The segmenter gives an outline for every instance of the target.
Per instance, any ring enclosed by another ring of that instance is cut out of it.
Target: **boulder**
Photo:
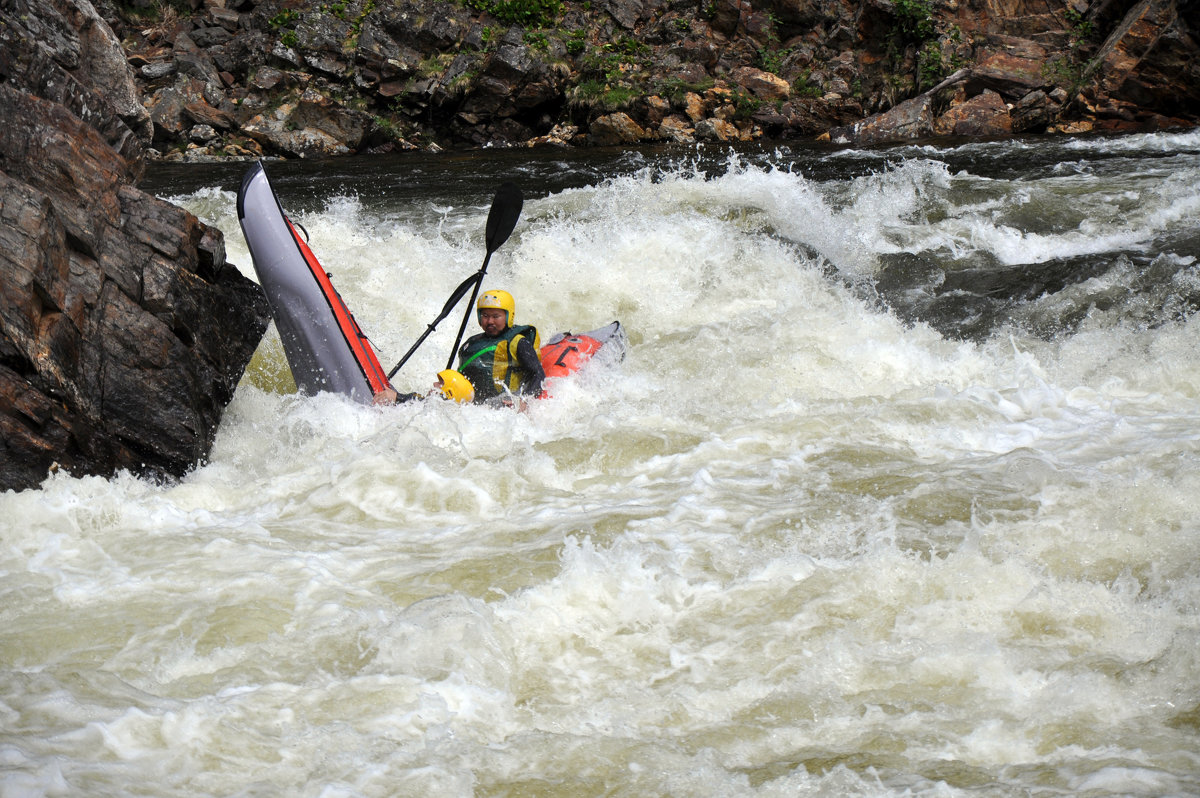
[[[934,135],[933,99],[930,94],[924,94],[898,104],[889,110],[847,126],[835,127],[828,131],[829,139],[835,143],[857,145],[873,145],[904,142],[927,137]]]
[[[114,38],[86,0],[9,0],[0,10],[0,106],[6,123],[0,127],[0,489],[34,488],[56,467],[77,474],[109,475],[120,469],[155,477],[178,477],[208,456],[223,410],[270,320],[261,289],[225,263],[223,236],[185,211],[135,188],[150,135],[146,114],[124,104],[132,92],[132,75]]]
[[[978,63],[973,66],[967,88],[968,94],[977,94],[986,89],[990,89],[1010,99],[1018,99],[1033,90],[1046,86],[1048,81],[1046,77],[1047,51],[1035,42],[1021,39],[1003,39],[984,51]]]
[[[691,143],[695,141],[695,130],[690,121],[677,115],[672,115],[665,118],[659,126],[658,133],[660,138],[679,143]]]
[[[589,142],[599,146],[635,143],[648,137],[648,133],[627,114],[623,112],[616,112],[598,118],[592,122],[589,131]]]
[[[1013,132],[1013,122],[1003,98],[995,92],[986,89],[983,93],[954,106],[939,118],[935,124],[935,132],[966,137],[991,137],[1009,135]]]
[[[274,107],[267,108],[247,119],[241,125],[241,131],[269,150],[300,158],[326,157],[349,154],[358,150],[362,144],[370,125],[370,117],[365,113],[346,108],[311,87],[306,87]]]
[[[1043,132],[1056,120],[1061,110],[1063,100],[1067,93],[1061,89],[1057,89],[1049,94],[1040,90],[1029,93],[1014,105],[1011,112],[1012,128],[1014,133],[1033,132]]]
[[[739,67],[733,71],[732,78],[737,84],[759,99],[770,102],[787,100],[790,95],[790,87],[787,81],[772,73],[751,67]]]
[[[695,126],[695,136],[698,140],[724,142],[736,141],[741,138],[740,131],[733,123],[717,118],[699,120]]]
[[[1195,4],[1181,4],[1171,0],[1142,0],[1133,5],[1103,44],[1094,59],[1092,91],[1099,96],[1108,95],[1118,100],[1158,109],[1170,114],[1181,113],[1194,116],[1200,104],[1200,60],[1196,56],[1198,49]],[[1189,10],[1192,15],[1191,26],[1185,17]]]

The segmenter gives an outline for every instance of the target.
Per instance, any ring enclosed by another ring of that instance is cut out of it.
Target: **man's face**
[[[507,325],[507,312],[502,309],[489,308],[479,311],[478,316],[479,323],[484,332],[491,336],[495,336],[501,333]]]

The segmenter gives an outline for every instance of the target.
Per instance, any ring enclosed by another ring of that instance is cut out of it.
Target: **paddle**
[[[524,200],[519,189],[512,182],[506,182],[499,187],[490,210],[485,233],[486,255],[480,270],[459,284],[445,304],[440,313],[387,375],[390,380],[411,356],[442,320],[446,318],[469,289],[474,288],[471,300],[473,304],[480,283],[487,268],[492,253],[502,245],[511,234],[519,217]],[[460,340],[470,314],[468,305],[468,313],[459,332]],[[459,345],[457,339],[451,357],[451,365],[453,361],[453,353]]]
[[[400,360],[387,375],[390,380],[395,374],[414,353],[417,349],[441,321],[446,318],[471,287],[478,285],[479,273],[471,275],[458,286],[447,301],[437,318],[430,323],[427,328]]]
[[[486,255],[480,270],[475,276],[475,284],[447,363],[446,369],[453,368],[454,358],[470,318],[472,306],[475,302],[479,287],[486,272],[492,253],[506,241],[512,232],[519,217],[523,204],[523,196],[518,187],[509,181],[499,187],[488,217],[485,238],[487,249]]]

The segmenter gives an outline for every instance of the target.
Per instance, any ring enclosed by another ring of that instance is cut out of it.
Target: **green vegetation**
[[[293,9],[284,9],[268,20],[271,27],[276,29],[285,28],[293,28],[299,22],[301,14]]]
[[[948,73],[940,44],[932,40],[925,43],[918,54],[917,65],[917,85],[920,90],[925,90],[933,87],[939,83]]]
[[[572,99],[576,104],[611,112],[625,108],[642,93],[631,86],[623,85],[611,85],[601,80],[587,80],[578,84],[572,92]]]
[[[490,14],[502,22],[521,25],[528,28],[540,28],[551,27],[555,21],[563,12],[562,0],[466,0],[470,7]]]
[[[1076,47],[1082,42],[1091,38],[1095,31],[1094,24],[1073,8],[1067,8],[1064,13],[1066,20],[1070,27],[1070,31],[1072,43],[1072,47]]]
[[[527,31],[524,35],[524,41],[527,46],[536,51],[544,53],[549,51],[549,40],[546,34],[540,31]]]
[[[1086,59],[1083,52],[1089,40],[1095,33],[1094,24],[1070,7],[1064,14],[1066,20],[1069,25],[1069,49],[1067,54],[1047,61],[1043,67],[1042,72],[1047,81],[1064,88],[1073,94],[1078,91],[1094,67],[1094,63]]]
[[[582,29],[575,29],[568,34],[565,44],[566,49],[569,54],[573,56],[577,56],[583,53],[586,49],[587,45],[586,36],[586,31]]]
[[[891,86],[901,97],[911,90],[926,90],[936,86],[943,78],[964,64],[954,55],[946,56],[946,51],[953,53],[962,38],[961,30],[953,25],[940,37],[934,17],[931,0],[896,0],[893,7],[897,23],[892,35],[889,55],[894,65],[901,63],[909,47],[915,47],[916,63],[916,74],[911,79],[895,75],[890,78]]]
[[[791,89],[794,96],[815,98],[823,96],[823,91],[820,86],[810,82],[811,70],[805,70],[793,83]]]
[[[935,36],[935,30],[932,7],[929,0],[895,0],[894,9],[899,25],[899,29],[905,39],[919,44]]]
[[[655,86],[655,92],[676,104],[680,103],[688,92],[702,94],[715,86],[715,81],[707,76],[702,82],[689,82],[677,78],[673,78],[658,82]]]
[[[782,71],[783,65],[787,58],[792,52],[790,48],[780,50],[774,49],[760,48],[757,52],[757,63],[759,67],[765,71],[778,74]]]
[[[607,42],[587,52],[580,61],[581,80],[571,94],[571,99],[574,104],[611,112],[628,107],[631,102],[646,93],[648,79],[645,61],[651,50],[648,46],[629,36],[623,36],[613,41]],[[583,42],[581,31],[580,36],[574,40]]]
[[[739,88],[734,90],[731,98],[734,106],[734,118],[740,120],[750,119],[759,109],[762,103],[761,99],[742,89]]]
[[[292,9],[284,9],[268,20],[272,28],[280,31],[280,41],[285,47],[294,48],[298,43],[298,38],[295,28],[302,16],[298,12]]]

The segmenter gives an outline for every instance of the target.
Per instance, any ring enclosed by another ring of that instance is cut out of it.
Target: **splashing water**
[[[269,333],[228,410],[211,460],[175,484],[51,475],[40,489],[0,496],[0,795],[863,795],[1194,794],[1200,791],[1200,522],[1197,222],[1200,136],[1167,134],[1041,146],[1016,143],[859,152],[773,151],[705,161],[653,153],[605,162],[497,154],[527,185],[523,220],[491,263],[486,283],[515,293],[519,319],[549,333],[621,320],[631,336],[626,359],[595,363],[525,414],[431,401],[380,409],[295,394],[277,338]],[[395,161],[397,192],[347,171],[331,189],[327,174],[279,165],[282,196],[347,302],[390,366],[479,263],[493,174],[449,182],[433,163]],[[202,177],[174,198],[225,232],[230,262],[252,275],[229,190]],[[395,378],[399,390],[424,390],[445,360],[458,324],[452,316]]]

